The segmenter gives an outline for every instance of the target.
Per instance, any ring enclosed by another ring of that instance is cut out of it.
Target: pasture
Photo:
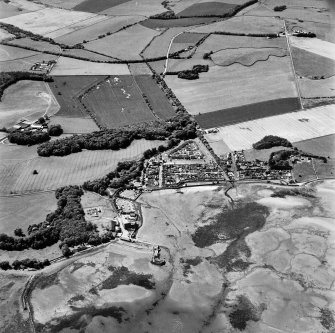
[[[315,77],[320,78],[320,77],[327,78],[331,76],[335,75],[335,60],[330,59],[327,57],[322,56],[292,46],[291,50],[295,69],[295,70],[298,75],[302,77],[313,78]]]
[[[56,113],[59,109],[59,107],[51,92],[50,92],[46,83],[41,81],[36,81],[22,80],[8,87],[5,91],[0,104],[0,126],[11,127],[18,121],[23,118],[33,121],[46,114],[51,115]]]
[[[77,134],[90,133],[96,131],[100,130],[99,129],[95,122],[90,118],[69,117],[53,116],[55,117],[51,117],[49,125],[53,125],[60,124],[63,130],[64,134]]]
[[[51,71],[50,75],[55,76],[68,76],[91,75],[95,76],[98,75],[129,75],[130,73],[128,68],[126,64],[116,64],[98,63],[94,63],[86,61],[64,57],[59,57],[56,64]]]
[[[123,161],[137,159],[141,157],[144,151],[150,148],[158,147],[163,141],[157,141],[135,140],[128,148],[115,151],[110,150],[86,151],[62,157],[50,157],[46,158],[37,156],[36,147],[31,147],[32,149],[29,158],[22,154],[22,147],[17,148],[17,145],[13,151],[11,146],[3,146],[0,152],[1,156],[1,162],[0,193],[5,194],[13,193],[18,194],[50,190],[54,190],[62,186],[73,185],[82,185],[85,181],[95,179],[103,176],[114,169],[119,161]],[[38,174],[33,176],[33,170],[37,170]],[[23,151],[27,151],[26,146]],[[25,156],[25,160],[21,158]]]
[[[83,41],[91,41],[97,39],[101,35],[108,33],[114,33],[119,30],[126,26],[134,24],[144,18],[138,16],[121,16],[117,17],[105,17],[105,19],[94,24],[87,26],[75,31],[64,34],[54,39],[58,42],[68,45],[74,45],[78,43],[83,43]]]
[[[257,142],[266,135],[276,135],[285,138],[291,142],[295,142],[310,139],[335,133],[335,118],[334,105],[328,105],[307,110],[269,117],[245,122],[234,125],[225,126],[220,128],[218,133],[205,134],[205,136],[209,143],[223,140],[228,147],[233,150],[251,149],[253,143]]]
[[[142,92],[148,98],[149,102],[152,107],[155,114],[157,116],[161,119],[165,120],[170,118],[176,115],[174,109],[169,101],[163,92],[159,87],[151,76],[147,75],[138,75],[134,77],[138,86]]]
[[[267,117],[299,110],[301,108],[300,103],[298,98],[283,98],[263,102],[250,104],[206,113],[200,115],[196,115],[195,118],[198,123],[202,128],[207,129],[219,126],[225,126],[265,117]]]
[[[118,59],[127,60],[137,60],[141,59],[140,54],[141,52],[152,39],[159,34],[159,32],[146,28],[139,24],[135,25],[121,31],[106,37],[99,39],[93,41],[85,44],[85,48],[88,50],[92,50]]]
[[[99,84],[85,95],[82,100],[88,109],[94,112],[99,123],[102,126],[109,128],[115,128],[138,123],[154,120],[156,119],[143,98],[142,93],[135,80],[132,76],[111,76],[111,77]]]
[[[44,35],[50,34],[51,32],[56,31],[65,27],[75,25],[76,23],[90,19],[96,15],[87,13],[71,11],[57,8],[45,8],[37,11],[26,13],[20,15],[20,20],[14,17],[4,18],[6,19],[0,19],[0,23],[1,22],[14,25],[24,30],[30,31],[37,34]]]
[[[60,106],[60,109],[56,116],[62,116],[85,118],[89,118],[89,116],[83,107],[78,98],[78,96],[86,91],[90,87],[95,85],[106,78],[106,76],[55,76],[53,82],[48,83]]]
[[[227,67],[214,66],[210,67],[208,72],[200,74],[200,78],[194,81],[180,79],[176,76],[166,76],[166,82],[190,114],[197,115],[219,110],[278,99],[298,97],[291,68],[289,57],[279,58],[270,57],[268,61],[255,63],[252,67],[246,67],[239,64],[235,64]]]
[[[190,32],[204,33],[219,32],[241,33],[246,34],[264,34],[277,33],[283,30],[283,25],[282,21],[272,17],[241,16],[237,16],[226,20],[194,28]]]

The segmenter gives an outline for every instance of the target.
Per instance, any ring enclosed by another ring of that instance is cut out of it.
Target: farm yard
[[[67,76],[90,75],[129,75],[130,73],[128,68],[126,64],[116,64],[96,63],[64,57],[60,57],[57,61],[50,74],[53,76]]]
[[[34,121],[45,114],[49,116],[56,113],[59,109],[59,106],[51,92],[50,92],[46,83],[39,81],[34,81],[24,80],[16,83],[17,84],[12,85],[6,89],[0,103],[0,126],[9,128],[14,125],[18,121],[23,118]]]
[[[266,135],[276,135],[285,138],[291,142],[296,142],[304,140],[311,139],[335,133],[335,114],[333,105],[328,105],[306,110],[254,120],[224,127],[220,127],[217,133],[204,134],[209,143],[223,141],[232,151],[250,149],[253,143],[257,142]]]
[[[144,151],[150,148],[158,147],[163,141],[157,141],[135,140],[128,148],[117,151],[106,150],[90,151],[85,151],[67,156],[63,157],[38,157],[36,153],[36,147],[31,147],[33,151],[28,159],[23,159],[21,147],[11,150],[11,146],[5,146],[0,150],[1,164],[0,172],[1,176],[0,181],[0,194],[8,194],[12,193],[17,194],[50,190],[54,190],[62,186],[71,185],[82,185],[85,181],[95,179],[103,176],[114,169],[119,161],[123,161],[141,158]],[[33,174],[33,170],[37,170],[38,174]]]
[[[165,78],[166,82],[186,108],[189,113],[198,116],[213,111],[222,110],[245,105],[263,102],[271,100],[297,97],[297,93],[291,68],[289,57],[279,58],[270,57],[266,62],[258,62],[250,67],[246,67],[239,64],[235,64],[228,67],[216,66],[210,67],[208,72],[200,74],[200,79],[193,81],[180,79],[176,76],[169,75]]]
[[[91,87],[104,80],[108,76],[56,76],[52,79],[55,81],[48,83],[53,93],[57,100],[60,105],[60,109],[56,116],[63,116],[85,118],[90,118],[89,114],[85,110],[80,102],[78,98],[80,94],[82,94]]]
[[[114,128],[134,124],[141,122],[150,121],[156,119],[143,98],[142,93],[135,80],[132,76],[112,76],[101,83],[84,95],[82,101],[86,106],[87,108],[95,113],[98,123],[102,126],[109,128]]]
[[[121,31],[111,35],[85,44],[85,48],[88,50],[92,50],[118,59],[127,60],[137,60],[141,59],[140,54],[141,52],[152,39],[159,34],[159,32],[146,28],[139,24],[130,27]]]

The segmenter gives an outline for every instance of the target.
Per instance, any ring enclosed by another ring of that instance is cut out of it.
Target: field
[[[23,118],[27,119],[31,121],[36,120],[45,114],[52,115],[58,111],[59,107],[52,94],[49,90],[46,82],[22,80],[7,88],[5,91],[0,104],[0,126],[11,127],[18,121]]]
[[[230,108],[197,115],[194,117],[200,126],[205,129],[221,126],[225,126],[262,118],[296,111],[301,109],[300,103],[298,98],[284,98],[257,103],[249,104],[237,107]]]
[[[0,180],[1,188],[1,194],[33,192],[49,190],[54,190],[62,186],[71,185],[79,185],[88,180],[92,180],[103,176],[114,169],[119,161],[135,159],[140,158],[145,150],[158,146],[163,141],[155,141],[135,140],[128,148],[117,151],[106,150],[96,151],[85,151],[67,156],[63,157],[47,157],[49,158],[38,157],[36,153],[36,146],[32,147],[31,153],[29,158],[22,154],[22,147],[16,146],[1,146],[0,154],[1,158],[1,176]],[[33,170],[38,170],[38,175],[33,175]]]
[[[4,19],[0,19],[0,23],[1,22],[14,25],[24,30],[27,30],[37,34],[43,35],[47,35],[53,32],[66,27],[69,26],[75,27],[77,23],[84,21],[88,20],[89,23],[91,19],[96,15],[87,13],[70,11],[56,8],[46,8],[44,9],[20,15],[20,20],[17,20],[16,16]]]
[[[292,98],[297,97],[293,74],[291,70],[290,61],[288,57],[282,58],[275,58],[271,57],[267,62],[258,62],[251,67],[247,67],[236,64],[227,67],[213,66],[209,68],[209,72],[201,73],[198,80],[192,81],[180,79],[176,76],[166,76],[166,82],[186,108],[189,113],[193,115],[197,115],[219,110],[250,104],[285,98]]]
[[[22,229],[25,234],[29,225],[39,223],[45,220],[47,214],[53,212],[57,207],[57,201],[55,197],[55,193],[51,191],[52,192],[47,192],[35,193],[30,195],[16,196],[2,196],[0,202],[0,209],[1,213],[0,220],[0,233],[4,233],[12,235],[17,227],[23,228]]]
[[[298,75],[302,77],[313,78],[315,77],[320,78],[320,77],[327,78],[335,75],[335,61],[327,57],[321,56],[311,52],[303,50],[298,48],[292,47],[291,49],[295,70]]]
[[[334,105],[327,105],[307,110],[255,120],[249,121],[234,125],[227,126],[219,128],[219,133],[207,134],[205,136],[209,142],[217,142],[223,140],[228,147],[232,150],[250,149],[253,143],[257,142],[266,135],[276,135],[285,138],[291,142],[295,142],[310,139],[335,133],[335,120]]]
[[[82,100],[89,110],[93,111],[97,117],[97,121],[103,126],[110,128],[122,127],[123,126],[147,121],[156,120],[152,112],[147,105],[143,98],[141,90],[132,76],[123,76],[119,77],[113,76],[108,79],[86,94]]]
[[[218,2],[212,2],[208,1],[210,2],[198,3],[194,4],[178,13],[178,16],[192,17],[197,16],[210,16],[208,15],[215,16],[215,15],[219,16],[223,15],[227,13],[232,9],[236,7],[236,6],[237,5]]]
[[[118,17],[109,17],[92,25],[83,27],[82,29],[67,33],[55,38],[56,42],[63,43],[69,45],[74,45],[78,43],[82,43],[84,40],[89,41],[97,39],[101,35],[108,33],[113,33],[128,25],[134,24],[144,18],[138,16],[122,16]]]
[[[272,17],[263,17],[243,16],[235,17],[222,21],[204,26],[198,27],[189,31],[192,32],[203,33],[220,32],[241,33],[250,34],[262,34],[277,33],[281,31],[283,27],[283,23],[279,20]]]
[[[75,134],[80,133],[90,133],[94,131],[98,131],[99,129],[95,122],[91,119],[90,118],[72,117],[64,116],[66,117],[58,116],[59,115],[50,118],[50,125],[53,124],[60,124],[64,132],[64,134],[75,133]]]
[[[66,9],[71,9],[82,2],[84,1],[82,0],[40,0],[41,3],[51,7],[56,7]]]
[[[65,57],[61,57],[57,60],[57,64],[53,68],[50,74],[53,76],[67,76],[90,75],[130,75],[129,70],[126,64],[116,64],[94,63]]]
[[[326,79],[317,80],[313,80],[306,78],[299,79],[299,83],[302,97],[308,98],[317,97],[331,97],[335,96],[335,76],[333,76]]]
[[[152,75],[152,73],[150,69],[146,63],[129,63],[128,65],[131,75],[135,76],[136,75]]]
[[[11,61],[23,59],[32,57],[33,56],[38,54],[38,52],[19,48],[5,45],[0,45],[1,64],[7,61]]]
[[[6,39],[9,38],[15,37],[15,36],[9,33],[5,30],[0,28],[0,42],[1,42]]]
[[[78,96],[83,93],[89,88],[93,86],[107,77],[105,76],[57,76],[53,78],[55,82],[49,82],[48,84],[61,107],[56,116],[64,116],[84,118],[90,118],[90,117],[81,104],[78,99]]]
[[[61,49],[58,45],[54,45],[47,42],[41,41],[37,41],[33,40],[30,38],[22,38],[18,39],[14,39],[8,43],[14,46],[24,47],[28,47],[36,50],[41,52],[45,51],[58,53],[62,53]]]
[[[21,1],[13,0],[9,2],[1,1],[0,2],[0,19],[16,16],[29,12],[39,10],[44,8],[44,6],[39,4],[34,3],[29,1]]]
[[[141,22],[142,25],[151,29],[165,28],[182,27],[186,27],[210,23],[215,22],[219,19],[218,18],[208,17],[195,17],[191,18],[169,19],[168,20],[160,19],[148,19]]]
[[[68,55],[76,58],[79,57],[85,59],[96,61],[101,61],[106,62],[104,61],[109,61],[113,60],[111,57],[98,54],[87,50],[81,49],[63,49],[62,54],[65,58]]]
[[[93,50],[98,52],[104,54],[111,56],[118,59],[126,60],[130,60],[141,59],[140,54],[145,47],[153,38],[159,34],[159,32],[146,28],[139,24],[137,24],[129,28],[116,33],[101,39],[96,40],[85,44],[85,48],[89,50]]]
[[[135,80],[142,93],[146,95],[154,111],[155,115],[164,120],[168,119],[176,115],[174,109],[167,98],[163,92],[158,86],[152,77],[148,75],[135,75]]]
[[[81,11],[94,13],[98,13],[107,9],[129,1],[130,0],[84,0],[84,1],[80,3],[71,9],[78,11]]]
[[[294,143],[294,147],[295,146],[304,151],[312,153],[312,154],[319,155],[327,157],[335,158],[335,134],[332,134],[328,135],[311,139],[297,142]]]

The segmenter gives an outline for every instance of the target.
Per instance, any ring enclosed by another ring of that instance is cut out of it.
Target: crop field
[[[209,68],[208,72],[200,74],[200,79],[193,81],[180,79],[176,76],[167,76],[166,81],[169,87],[171,88],[190,114],[197,115],[224,109],[271,100],[297,97],[293,74],[290,65],[290,61],[288,57],[280,58],[271,57],[267,62],[258,62],[251,67],[247,67],[236,64],[226,67],[214,66]]]
[[[110,128],[114,128],[137,123],[154,120],[156,119],[143,98],[142,93],[135,80],[132,76],[112,76],[97,86],[83,97],[82,101],[87,107],[89,109],[95,113],[98,122],[103,126]]]
[[[98,13],[105,10],[118,5],[126,2],[130,0],[85,0],[71,9],[74,9],[72,10],[81,11],[94,13]]]
[[[18,121],[23,118],[27,119],[31,121],[36,120],[45,114],[51,115],[56,113],[58,111],[59,107],[51,92],[49,91],[46,83],[41,81],[35,81],[23,80],[7,88],[5,91],[0,104],[0,126],[11,127]]]
[[[291,36],[290,38],[290,42],[293,47],[299,48],[304,50],[330,59],[335,60],[335,47],[334,43],[332,43],[315,38],[302,38]]]
[[[162,143],[162,141],[157,141],[135,140],[128,148],[116,151],[107,150],[91,151],[85,151],[67,156],[61,157],[50,157],[46,158],[36,156],[36,147],[31,147],[35,153],[35,157],[25,160],[16,160],[12,158],[22,159],[22,149],[11,151],[9,146],[8,153],[5,148],[1,150],[1,165],[0,190],[2,194],[16,193],[20,194],[30,192],[53,190],[65,185],[79,185],[88,180],[92,180],[103,176],[114,169],[119,161],[130,160],[140,158],[145,150],[156,147]],[[33,170],[37,170],[38,175],[33,175]]]
[[[265,17],[243,16],[237,16],[229,19],[204,26],[200,26],[189,31],[192,32],[202,33],[221,32],[240,33],[251,34],[262,34],[277,33],[281,31],[283,27],[283,23],[279,20],[272,17]]]
[[[147,46],[142,54],[144,58],[148,59],[153,58],[159,57],[166,56],[168,48],[173,37],[182,32],[185,28],[172,28],[168,29],[159,35],[158,35],[152,39],[151,43]]]
[[[126,64],[116,64],[98,63],[94,63],[86,61],[64,57],[59,57],[56,64],[51,71],[50,75],[55,76],[68,76],[91,75],[129,75],[130,73],[128,68]]]
[[[334,105],[327,105],[307,110],[269,117],[245,122],[234,125],[225,126],[220,128],[218,133],[205,134],[205,136],[210,143],[223,140],[228,147],[233,150],[251,149],[253,143],[257,142],[266,135],[276,135],[285,138],[291,142],[296,142],[304,140],[311,139],[335,133],[335,118]]]
[[[92,86],[103,80],[107,76],[54,76],[54,82],[50,82],[48,83],[61,108],[57,114],[57,116],[64,116],[84,118],[89,118],[89,116],[78,100],[78,96]]]
[[[295,69],[295,70],[298,75],[302,77],[312,78],[315,77],[321,78],[319,77],[327,78],[331,76],[335,75],[335,60],[330,59],[327,57],[322,56],[292,46],[291,50]]]
[[[195,116],[196,120],[202,128],[207,129],[219,126],[225,126],[240,123],[251,120],[258,119],[271,116],[288,113],[294,111],[300,110],[301,106],[298,98],[284,98],[257,103],[251,104],[210,112]]]
[[[100,130],[99,129],[95,122],[90,118],[68,117],[55,116],[50,118],[50,125],[56,124],[60,124],[64,132],[64,134],[75,134],[90,133],[96,131]]]
[[[176,115],[174,109],[167,98],[163,92],[158,86],[155,81],[151,76],[147,75],[135,75],[135,80],[142,93],[146,95],[154,111],[155,115],[162,119],[168,119]]]
[[[143,0],[139,1],[135,0],[130,0],[116,6],[112,7],[100,12],[100,14],[104,14],[114,16],[132,15],[136,15],[144,17],[147,17],[161,13],[167,10],[163,6],[160,1],[150,0]]]
[[[57,202],[54,192],[42,192],[40,193],[35,193],[30,195],[18,196],[2,196],[0,200],[0,209],[1,213],[0,220],[0,233],[5,233],[12,234],[17,227],[21,227],[26,234],[26,229],[29,225],[39,223],[45,220],[47,214],[53,212],[57,207]]]
[[[130,60],[141,59],[140,54],[145,47],[153,38],[159,34],[159,32],[146,28],[139,24],[137,24],[129,28],[101,39],[96,40],[85,44],[85,48],[89,50],[93,50],[98,52],[104,54],[111,56],[118,59],[126,60]]]
[[[84,21],[90,19],[96,15],[94,14],[79,12],[71,11],[55,8],[46,8],[41,10],[27,13],[20,15],[20,20],[14,17],[10,17],[5,19],[0,19],[0,23],[1,22],[14,25],[24,30],[27,30],[37,34],[44,35],[50,34],[52,32],[63,28],[67,26],[71,26],[81,21]]]
[[[168,19],[169,20],[159,19],[148,19],[146,20],[141,22],[142,25],[151,29],[163,28],[184,27],[195,26],[193,25],[207,24],[218,21],[218,18],[208,17],[194,17],[192,18]]]
[[[249,48],[244,48],[229,50],[222,50],[214,53],[211,58],[215,65],[222,66],[229,66],[236,63],[246,66],[251,66],[259,61],[267,61],[271,57],[283,57],[288,56],[288,52],[286,50],[278,48],[265,48],[259,49]]]
[[[120,16],[118,17],[108,17],[103,20],[91,25],[87,25],[84,27],[78,30],[64,34],[54,39],[58,42],[63,43],[69,45],[74,45],[78,43],[82,43],[84,40],[89,41],[97,39],[101,35],[108,33],[113,33],[121,29],[126,26],[134,24],[139,21],[144,19],[139,16]]]
[[[210,2],[198,3],[194,4],[178,13],[178,16],[192,17],[197,16],[205,16],[209,15],[213,16],[218,15],[218,16],[223,15],[227,13],[232,9],[236,7],[236,5],[232,4],[225,3],[219,2],[212,2],[208,1]]]
[[[317,97],[331,97],[335,96],[335,76],[333,76],[326,79],[317,80],[313,80],[305,78],[299,79],[299,83],[302,97],[308,98]]]
[[[52,7],[56,7],[66,9],[71,9],[82,2],[84,1],[82,0],[41,0],[40,2],[45,5]]]

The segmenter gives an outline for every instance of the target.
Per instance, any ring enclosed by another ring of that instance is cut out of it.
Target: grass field
[[[304,151],[309,152],[316,155],[319,155],[327,157],[330,156],[331,158],[335,158],[335,134],[332,134],[324,136],[315,138],[302,141],[294,142],[294,146]]]
[[[75,31],[64,34],[54,39],[58,42],[63,43],[69,45],[74,45],[78,43],[82,43],[84,41],[90,41],[98,38],[98,36],[103,35],[107,33],[113,33],[128,25],[134,24],[144,18],[137,16],[120,16],[118,17],[108,17],[103,20],[91,25],[83,27],[83,28]]]
[[[21,59],[25,59],[37,54],[38,54],[38,52],[29,50],[27,50],[15,47],[14,46],[0,45],[0,49],[1,63],[8,61],[18,60]]]
[[[71,9],[77,5],[84,1],[85,0],[41,0],[40,2],[45,5],[52,7],[56,7],[66,9]]]
[[[54,98],[50,92],[46,83],[45,82],[24,80],[16,83],[17,84],[12,85],[6,89],[0,103],[0,127],[11,127],[18,121],[23,118],[30,120],[30,121],[35,120],[47,113],[49,116],[57,112],[59,108]]]
[[[62,54],[64,56],[70,55],[75,57],[79,57],[85,59],[96,61],[110,61],[114,60],[114,59],[108,56],[101,55],[87,50],[81,49],[63,49]]]
[[[128,148],[117,151],[106,150],[96,151],[85,151],[67,156],[63,157],[47,157],[49,158],[38,157],[36,153],[36,147],[31,147],[33,150],[30,155],[30,159],[22,159],[22,149],[18,149],[12,150],[11,146],[2,147],[0,151],[1,161],[0,192],[3,194],[32,192],[49,190],[53,190],[59,187],[69,185],[79,185],[88,180],[92,180],[103,176],[114,169],[119,161],[135,159],[140,158],[145,150],[158,146],[163,141],[157,141],[135,140]],[[37,170],[38,174],[33,176],[33,170]]]
[[[165,95],[162,91],[158,86],[155,81],[151,76],[147,75],[139,75],[135,76],[135,80],[142,93],[146,95],[156,115],[160,118],[165,120],[172,117],[176,115],[175,111]]]
[[[34,3],[26,1],[21,2],[13,1],[8,2],[2,1],[0,1],[0,19],[11,17],[37,10],[45,8],[43,7],[45,6]]]
[[[86,0],[72,8],[73,10],[80,11],[95,13],[98,13],[107,9],[129,1],[129,0]]]
[[[89,50],[93,50],[98,52],[104,54],[120,59],[124,60],[128,60],[141,59],[140,54],[145,47],[153,38],[159,34],[159,32],[147,28],[139,24],[137,24],[129,28],[116,33],[101,39],[96,40],[85,44],[85,48]]]
[[[313,80],[305,78],[299,79],[299,83],[302,97],[308,98],[317,97],[331,97],[335,96],[335,76],[326,79],[318,80]]]
[[[330,59],[327,57],[321,56],[311,52],[301,49],[294,47],[291,48],[293,59],[294,65],[296,73],[300,76],[309,78],[318,77],[318,78],[322,77],[327,78],[331,76],[335,75],[335,60]]]
[[[263,17],[243,16],[235,17],[222,21],[204,26],[198,27],[189,31],[192,32],[204,33],[217,32],[244,33],[247,34],[262,34],[277,33],[282,30],[283,26],[282,21],[279,20],[272,17]]]
[[[246,66],[251,66],[259,61],[267,61],[271,57],[284,57],[289,55],[286,50],[278,48],[265,48],[259,49],[249,48],[244,48],[229,50],[222,50],[215,53],[211,56],[211,58],[215,65],[224,66],[229,66],[236,63]]]
[[[153,29],[162,28],[185,27],[202,24],[208,24],[214,22],[215,22],[220,18],[206,17],[193,17],[195,18],[190,18],[170,19],[166,20],[162,19],[148,19],[144,21],[141,22],[142,25],[149,28]]]
[[[129,63],[128,65],[131,75],[152,75],[152,73],[150,69],[147,65],[146,63]]]
[[[225,126],[240,123],[247,121],[276,115],[283,114],[298,110],[301,108],[300,103],[298,98],[284,98],[251,104],[215,111],[194,116],[198,123],[202,128],[207,129],[220,126]]]
[[[9,42],[9,44],[14,45],[12,46],[29,47],[35,49],[41,52],[45,51],[52,52],[61,53],[62,51],[60,47],[56,45],[51,44],[47,42],[41,41],[37,41],[33,40],[30,38],[20,38]]]
[[[233,150],[251,149],[253,143],[257,142],[266,135],[276,135],[285,138],[291,142],[296,142],[332,134],[335,134],[335,120],[334,105],[327,105],[307,110],[269,117],[261,119],[244,122],[239,124],[221,127],[218,133],[206,134],[205,136],[209,142],[217,142],[223,140],[228,147]]]
[[[0,21],[5,23],[14,25],[24,30],[27,30],[37,34],[44,35],[50,34],[52,32],[64,28],[68,26],[76,26],[76,24],[82,21],[93,19],[92,18],[96,15],[87,13],[81,12],[70,11],[56,8],[46,8],[44,9],[27,13],[20,15],[20,19],[18,21],[15,17],[11,17],[4,19],[0,19]]]
[[[210,67],[208,72],[200,74],[200,79],[193,81],[180,79],[176,76],[167,76],[166,81],[169,87],[171,88],[190,114],[197,115],[219,110],[278,99],[297,97],[293,74],[290,65],[290,61],[288,57],[280,58],[271,57],[268,61],[262,62],[258,62],[251,67],[247,67],[236,64],[226,67],[214,66]]]
[[[132,76],[113,76],[108,79],[86,94],[82,100],[86,107],[95,113],[98,122],[103,126],[109,128],[114,128],[137,123],[154,120],[156,119],[144,100],[140,89],[136,82]]]
[[[188,7],[180,12],[178,12],[178,16],[192,17],[196,16],[219,15],[217,16],[223,15],[227,13],[232,9],[236,7],[236,5],[219,2],[212,2],[208,1],[210,2],[198,3],[194,4]]]
[[[54,82],[50,82],[48,83],[53,93],[61,107],[56,116],[63,116],[85,118],[89,118],[89,116],[78,99],[78,96],[85,91],[90,87],[103,80],[107,76],[54,76]]]
[[[54,192],[43,192],[29,195],[19,196],[4,196],[0,198],[0,209],[1,213],[0,220],[0,233],[5,233],[13,235],[14,230],[18,227],[21,227],[26,234],[26,229],[29,225],[39,223],[45,220],[46,215],[54,211],[57,207],[57,201]]]
[[[90,133],[94,131],[98,131],[99,129],[97,125],[95,123],[91,118],[69,117],[53,116],[55,117],[51,117],[50,124],[50,125],[55,124],[60,124],[64,132],[64,134],[75,133],[75,134],[80,133],[78,134],[85,133]]]
[[[130,73],[128,68],[126,64],[116,64],[94,63],[65,57],[61,57],[57,59],[57,63],[53,68],[50,74],[53,76],[67,76],[90,75],[129,75]]]

